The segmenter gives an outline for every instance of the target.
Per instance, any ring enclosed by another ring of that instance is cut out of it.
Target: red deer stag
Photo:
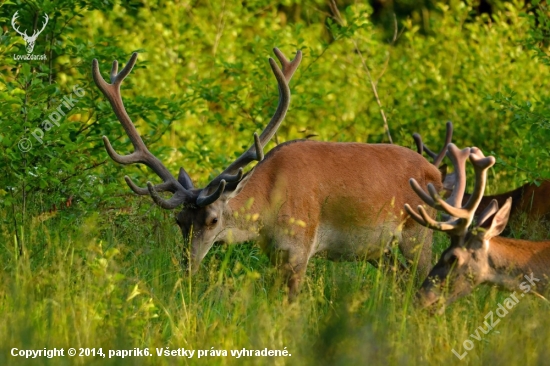
[[[192,272],[197,271],[202,260],[215,242],[238,243],[257,239],[262,248],[287,277],[290,301],[297,295],[309,259],[318,252],[325,252],[329,259],[355,259],[376,260],[392,242],[398,242],[400,249],[408,260],[419,258],[419,267],[426,275],[431,261],[431,231],[418,225],[401,210],[405,202],[422,203],[407,185],[408,179],[412,176],[423,184],[432,183],[437,189],[441,189],[441,176],[439,171],[422,157],[407,148],[386,144],[334,143],[307,140],[291,141],[279,145],[263,157],[263,149],[280,125],[289,107],[290,91],[288,84],[301,59],[299,50],[291,63],[276,48],[275,53],[282,65],[282,71],[273,59],[268,59],[278,83],[279,104],[271,120],[259,137],[255,135],[253,145],[204,188],[195,188],[188,174],[181,168],[177,180],[168,170],[146,147],[125,110],[120,93],[121,82],[130,73],[138,55],[134,54],[119,74],[117,61],[113,62],[110,85],[101,77],[97,60],[93,60],[93,77],[96,84],[110,102],[115,113],[134,146],[135,152],[125,156],[117,155],[106,136],[102,138],[111,159],[121,164],[142,163],[151,168],[164,182],[154,186],[147,181],[147,188],[140,188],[126,176],[125,181],[136,194],[151,196],[156,204],[165,209],[172,209],[182,206],[176,220],[181,229],[185,242],[190,244],[189,254],[185,257]],[[260,162],[243,176],[243,167],[255,160]],[[173,193],[170,199],[164,199],[158,194],[165,191]]]
[[[487,177],[487,170],[496,163],[493,156],[485,157],[479,149],[475,148],[459,150],[454,144],[450,144],[447,154],[455,168],[457,182],[450,196],[445,200],[440,196],[433,185],[427,184],[429,195],[424,191],[415,179],[411,178],[410,183],[413,189],[426,204],[444,213],[443,221],[439,222],[432,219],[423,206],[418,206],[418,213],[406,204],[405,209],[417,222],[424,226],[447,233],[451,240],[450,247],[443,252],[439,261],[430,272],[418,293],[418,297],[422,306],[427,307],[444,300],[446,305],[469,293],[481,283],[491,283],[510,289],[529,289],[533,284],[543,289],[547,284],[547,277],[550,273],[550,241],[535,242],[508,238],[498,236],[504,229],[508,221],[512,199],[508,199],[500,209],[497,200],[492,200],[477,218],[477,224],[472,224],[477,209],[482,199]],[[465,204],[462,204],[466,181],[465,165],[468,158],[473,164],[476,178],[474,190]],[[445,291],[449,291],[445,299]]]
[[[500,206],[504,205],[508,198],[512,198],[510,218],[512,219],[524,212],[529,220],[536,220],[543,219],[550,222],[550,180],[544,180],[538,186],[534,183],[527,183],[520,187],[511,191],[483,197],[476,211],[476,216],[480,214],[495,199]],[[413,134],[418,153],[421,154],[425,151],[434,161],[434,165],[438,167],[444,157],[444,154],[437,154],[433,152],[423,143],[420,135],[417,133]],[[440,169],[444,178],[443,186],[447,192],[451,192],[456,181],[454,173],[447,174],[447,165],[442,165]],[[451,122],[447,122],[447,143],[451,142],[453,126]],[[465,193],[462,204],[464,204],[470,199],[470,194]]]

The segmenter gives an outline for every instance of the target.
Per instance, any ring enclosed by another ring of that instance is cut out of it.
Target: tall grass
[[[180,234],[169,218],[159,215],[158,209],[147,213],[134,211],[124,214],[113,212],[78,222],[66,223],[61,215],[41,223],[35,222],[28,230],[23,256],[19,256],[13,237],[7,231],[3,233],[2,266],[0,273],[0,365],[123,364],[208,364],[219,365],[242,364],[308,365],[405,364],[512,364],[535,365],[545,363],[550,342],[549,304],[537,297],[527,296],[518,303],[482,341],[474,341],[474,348],[460,361],[452,352],[464,353],[463,342],[485,321],[484,316],[510,294],[487,286],[479,288],[471,295],[450,306],[443,315],[433,315],[414,307],[414,294],[421,281],[416,276],[393,271],[391,265],[378,270],[364,262],[335,263],[319,258],[311,261],[301,295],[296,303],[287,304],[284,284],[265,256],[253,244],[215,247],[208,256],[201,271],[193,279],[182,272],[179,261],[182,251]],[[23,349],[64,348],[101,348],[106,355],[109,349],[149,348],[155,356],[126,358],[76,357],[26,359],[10,356],[12,347]],[[209,350],[213,348],[229,352],[228,357],[157,357],[155,348]],[[231,349],[266,349],[287,349],[291,357],[230,357]],[[435,235],[435,253],[440,253],[447,242],[445,235]]]

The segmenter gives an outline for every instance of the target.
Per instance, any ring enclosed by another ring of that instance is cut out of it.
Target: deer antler
[[[256,160],[259,161],[263,159],[263,149],[272,138],[283,121],[290,104],[290,90],[288,84],[301,61],[302,55],[301,51],[297,51],[294,60],[290,61],[285,57],[279,49],[274,48],[274,52],[282,66],[282,71],[273,59],[269,57],[269,62],[273,72],[277,80],[279,88],[279,103],[275,112],[270,121],[260,135],[254,134],[254,144],[215,178],[202,190],[197,199],[197,206],[205,206],[210,204],[217,200],[224,191],[226,183],[237,182],[242,178],[242,169],[251,162]],[[214,186],[216,189],[212,192]]]
[[[436,154],[436,153],[430,150],[423,142],[420,134],[416,133],[413,134],[413,138],[417,146],[418,153],[422,155],[424,151],[433,159],[433,166],[439,167],[444,158],[445,154],[447,150],[447,145],[452,142],[453,127],[452,122],[448,121],[446,124],[446,136],[444,145],[440,152]]]
[[[117,154],[112,147],[107,137],[103,136],[105,147],[110,157],[116,162],[121,164],[142,163],[149,166],[164,182],[155,186],[147,181],[147,188],[138,187],[129,177],[125,176],[126,183],[136,193],[142,195],[149,194],[158,205],[166,209],[172,209],[184,203],[195,204],[199,206],[206,206],[217,200],[223,193],[227,183],[234,183],[240,181],[243,176],[243,168],[252,161],[261,161],[264,156],[263,149],[276,132],[283,120],[289,107],[290,101],[290,90],[288,84],[299,64],[302,56],[301,51],[297,52],[293,61],[288,61],[276,47],[274,51],[282,66],[282,71],[273,59],[268,59],[278,82],[279,94],[279,104],[271,120],[260,135],[254,134],[254,144],[219,175],[208,184],[206,188],[200,190],[194,189],[190,177],[182,167],[177,180],[173,176],[157,157],[150,153],[127,113],[123,104],[120,92],[120,84],[131,71],[137,59],[137,53],[133,54],[126,66],[118,74],[118,62],[114,60],[110,76],[111,85],[107,83],[101,76],[98,65],[98,61],[94,59],[92,65],[92,72],[95,83],[107,98],[134,147],[135,152],[124,156]],[[167,191],[174,193],[170,199],[165,200],[157,193]],[[217,188],[211,192],[213,187]]]
[[[104,145],[110,157],[116,162],[122,164],[142,163],[151,168],[164,182],[154,187],[147,181],[148,189],[138,188],[127,175],[125,179],[130,188],[137,194],[143,194],[150,193],[157,204],[164,208],[171,209],[185,202],[192,202],[196,196],[181,185],[167,169],[158,158],[153,155],[147,148],[126,111],[121,97],[120,86],[122,82],[134,67],[138,54],[134,52],[124,68],[118,74],[118,62],[114,61],[111,69],[110,78],[111,84],[108,84],[103,78],[99,72],[98,62],[95,58],[92,63],[92,73],[94,81],[98,87],[108,99],[118,119],[122,125],[131,142],[134,147],[134,152],[128,155],[120,155],[114,150],[106,136],[103,136]],[[175,194],[168,200],[164,200],[158,196],[154,196],[151,192],[162,192],[169,191]]]
[[[425,193],[416,181],[411,177],[410,184],[414,191],[418,194],[420,198],[430,206],[445,212],[447,221],[439,222],[430,217],[422,206],[418,206],[418,213],[411,208],[408,204],[405,204],[405,209],[414,220],[424,226],[441,231],[448,232],[453,235],[463,237],[466,233],[473,220],[475,212],[482,198],[485,189],[487,174],[487,170],[496,163],[493,156],[485,157],[481,151],[476,148],[466,148],[460,151],[454,144],[450,143],[448,147],[447,155],[453,163],[457,177],[457,182],[449,198],[445,202],[431,183],[427,186],[429,194]],[[468,157],[473,164],[476,178],[474,191],[465,205],[461,206],[462,201],[466,185],[466,177],[465,164]]]

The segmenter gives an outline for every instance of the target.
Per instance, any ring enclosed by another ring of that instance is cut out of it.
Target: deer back
[[[344,229],[348,227],[375,226],[383,222],[392,221],[399,223],[405,219],[403,207],[406,202],[423,203],[408,185],[409,178],[413,177],[424,184],[432,183],[439,191],[442,187],[440,171],[421,156],[408,149],[396,145],[352,143],[337,143],[299,140],[282,144],[272,150],[254,169],[243,188],[229,203],[232,210],[237,210],[252,199],[251,213],[259,213],[264,220],[300,220],[309,225],[317,226],[321,221]]]

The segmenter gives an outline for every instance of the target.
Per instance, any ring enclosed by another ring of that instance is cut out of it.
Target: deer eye
[[[210,227],[216,225],[218,222],[218,217],[208,217],[210,218],[206,218],[206,220],[205,225]]]

